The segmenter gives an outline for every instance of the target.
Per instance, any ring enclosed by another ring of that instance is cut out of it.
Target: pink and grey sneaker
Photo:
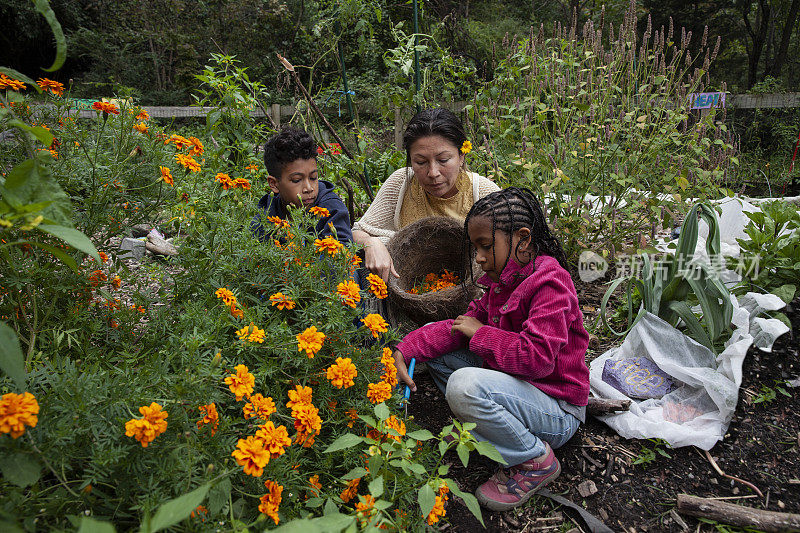
[[[479,503],[490,510],[503,511],[519,506],[528,500],[538,490],[557,478],[561,471],[560,464],[549,444],[546,444],[547,448],[545,459],[539,462],[530,460],[506,469],[502,468],[476,490],[476,496]]]

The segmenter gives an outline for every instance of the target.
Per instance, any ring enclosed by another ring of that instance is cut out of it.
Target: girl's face
[[[419,138],[410,145],[409,152],[412,169],[420,185],[429,195],[439,198],[450,198],[458,192],[456,188],[457,179],[465,157],[457,147],[445,138],[439,135],[433,135]]]
[[[500,230],[492,231],[492,220],[484,215],[471,218],[468,224],[468,236],[476,251],[476,262],[492,281],[497,282],[510,257],[520,265],[526,265],[530,260],[530,230],[526,228],[520,228],[513,233],[509,243],[508,234]]]

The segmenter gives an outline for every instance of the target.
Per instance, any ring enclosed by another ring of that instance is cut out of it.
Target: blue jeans
[[[565,444],[578,429],[580,422],[575,416],[564,411],[556,400],[529,383],[499,371],[482,368],[483,359],[469,350],[457,350],[426,362],[431,375],[438,388],[444,392],[451,410],[460,421],[477,423],[477,427],[471,432],[477,440],[490,442],[495,446],[508,465],[515,465],[543,455],[546,451],[545,441],[554,449]]]

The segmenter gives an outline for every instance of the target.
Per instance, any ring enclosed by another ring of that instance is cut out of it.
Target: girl
[[[471,303],[466,313],[454,319],[428,324],[410,333],[397,345],[394,355],[399,377],[415,392],[416,386],[406,370],[411,358],[426,362],[435,383],[442,390],[453,413],[463,422],[475,422],[474,438],[492,442],[507,464],[478,488],[475,494],[481,504],[492,510],[506,510],[522,504],[538,490],[560,474],[560,465],[552,450],[568,442],[584,420],[589,388],[589,372],[584,360],[588,339],[573,282],[566,268],[566,260],[560,243],[551,235],[536,197],[527,190],[513,187],[492,193],[476,202],[470,210],[465,222],[467,248],[484,273],[477,283],[487,287],[484,297]]]

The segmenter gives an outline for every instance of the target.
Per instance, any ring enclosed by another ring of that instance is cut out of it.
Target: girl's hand
[[[417,388],[414,382],[408,373],[408,369],[403,357],[402,353],[398,350],[394,350],[394,358],[399,380],[409,386],[412,392],[416,392]]]
[[[395,271],[392,259],[385,245],[377,238],[372,238],[364,245],[365,255],[365,267],[372,272],[380,276],[386,283],[390,274],[399,278],[399,274]]]
[[[473,317],[461,315],[455,319],[451,328],[451,332],[460,332],[471,339],[480,327],[485,325]]]

